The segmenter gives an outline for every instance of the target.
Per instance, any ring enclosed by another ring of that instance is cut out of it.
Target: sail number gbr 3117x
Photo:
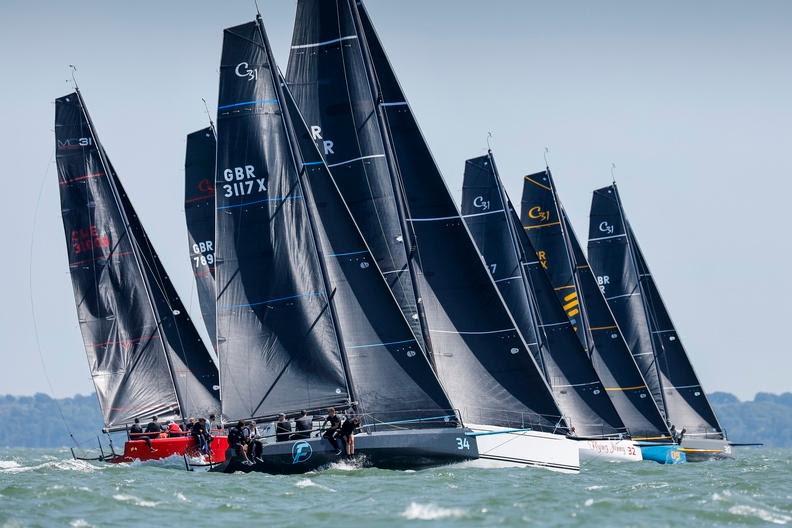
[[[255,167],[251,165],[245,165],[226,169],[223,172],[223,178],[225,182],[221,186],[225,198],[245,196],[260,193],[265,193],[267,189],[265,177],[258,178],[255,173]]]

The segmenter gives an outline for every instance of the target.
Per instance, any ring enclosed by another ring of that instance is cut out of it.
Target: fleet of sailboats
[[[489,466],[537,466],[563,472],[578,472],[582,455],[629,461],[648,460],[669,463],[729,456],[731,449],[696,377],[623,212],[615,185],[595,191],[587,260],[558,197],[549,169],[526,177],[520,215],[505,192],[492,152],[466,161],[460,210],[442,177],[362,0],[298,0],[290,57],[285,77],[275,62],[262,18],[224,30],[216,124],[187,135],[184,202],[191,266],[211,347],[202,341],[163,268],[98,139],[79,90],[56,100],[56,148],[63,217],[78,316],[107,431],[126,430],[134,420],[157,415],[169,421],[215,414],[224,422],[272,423],[280,414],[322,416],[330,407],[360,421],[356,442],[357,458],[380,468],[411,469],[461,462]],[[268,438],[255,458],[238,455],[222,434],[205,461],[217,472],[302,473],[345,459],[319,427],[304,437]],[[195,454],[194,440],[186,435],[154,452],[132,437],[115,461]]]

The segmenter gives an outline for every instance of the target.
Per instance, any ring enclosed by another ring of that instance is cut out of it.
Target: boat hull
[[[656,462],[662,464],[678,464],[687,462],[686,454],[682,451],[678,445],[674,444],[638,444],[644,460]]]
[[[589,460],[593,459],[615,461],[629,461],[638,462],[643,460],[640,448],[631,440],[622,439],[620,440],[595,439],[581,439],[576,441],[579,447],[581,458]]]
[[[684,437],[680,446],[680,451],[685,454],[688,462],[699,462],[713,460],[720,460],[733,458],[732,447],[727,440],[719,439],[711,439],[691,437]]]
[[[196,440],[190,436],[167,438],[155,438],[150,440],[150,445],[144,440],[128,440],[124,446],[124,454],[105,459],[110,463],[128,463],[136,461],[147,461],[162,460],[173,456],[180,457],[200,458],[207,463],[219,463],[225,461],[225,454],[228,447],[227,437],[218,435],[213,437],[210,447],[210,454],[206,456],[201,454]]]
[[[468,425],[470,431],[468,435],[476,440],[478,447],[479,459],[469,464],[475,467],[539,467],[566,473],[577,473],[580,469],[580,452],[576,442],[570,440],[566,436],[525,429],[518,429],[484,425]]]
[[[434,429],[424,429],[363,433],[355,435],[356,453],[354,461],[369,466],[395,470],[420,469],[457,463],[478,458],[478,451],[475,439],[468,438],[463,428],[438,428]],[[338,455],[328,440],[321,438],[302,439],[264,445],[262,456],[254,463],[247,463],[235,456],[230,457],[223,463],[212,467],[209,471],[226,473],[241,472],[258,472],[274,474],[299,474],[319,469],[334,463],[346,461],[346,455]]]

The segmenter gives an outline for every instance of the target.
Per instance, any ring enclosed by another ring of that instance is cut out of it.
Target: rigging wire
[[[28,280],[29,300],[32,318],[36,347],[43,374],[50,393],[58,411],[64,426],[69,436],[77,448],[81,449],[80,445],[73,433],[65,416],[62,408],[59,402],[54,396],[54,390],[52,382],[47,370],[46,364],[42,350],[36,314],[35,303],[33,291],[33,263],[34,245],[38,214],[42,197],[44,192],[45,186],[55,155],[54,150],[48,162],[40,184],[33,214],[33,218],[31,224],[31,232],[29,248],[28,271]]]

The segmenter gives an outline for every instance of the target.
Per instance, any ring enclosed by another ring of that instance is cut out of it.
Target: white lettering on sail
[[[257,79],[257,69],[249,69],[249,64],[246,62],[240,62],[235,68],[235,74],[239,77],[247,78],[249,82],[253,81]]]
[[[486,200],[484,200],[483,196],[476,196],[473,201],[473,206],[484,211],[485,211],[489,210],[490,206],[490,201]]]

